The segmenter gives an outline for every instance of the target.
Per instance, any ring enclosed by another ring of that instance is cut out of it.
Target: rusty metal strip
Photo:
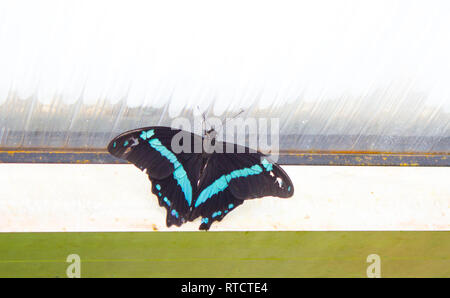
[[[290,152],[280,154],[278,162],[283,165],[325,165],[348,166],[450,166],[450,154],[445,153],[435,154],[414,154],[410,153],[406,154],[382,153],[336,153],[332,152],[328,153],[323,152],[317,153],[298,153]],[[0,163],[51,163],[86,164],[122,164],[127,162],[116,158],[110,155],[107,151],[101,150],[87,150],[83,151],[79,150],[10,150],[0,150]]]
[[[343,154],[327,153],[307,153],[303,154],[290,154],[280,156],[280,164],[303,165],[326,165],[349,166],[450,166],[450,155],[446,154],[382,154],[378,153],[374,154],[364,153],[360,154],[348,153]]]

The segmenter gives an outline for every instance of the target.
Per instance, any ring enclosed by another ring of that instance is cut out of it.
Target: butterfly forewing
[[[200,156],[194,153],[186,152],[175,153],[172,149],[172,139],[180,130],[163,127],[147,127],[124,133],[113,139],[108,146],[108,151],[113,155],[119,158],[125,159],[136,165],[140,169],[145,171],[152,182],[152,192],[159,198],[159,204],[167,209],[167,226],[174,224],[179,226],[190,217],[190,208],[196,192],[196,181],[198,177],[200,163],[199,160]],[[187,134],[194,145],[194,135],[186,132],[181,132]]]

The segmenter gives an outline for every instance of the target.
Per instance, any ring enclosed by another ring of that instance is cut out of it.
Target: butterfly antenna
[[[229,120],[233,120],[238,117],[238,116],[244,112],[244,109],[240,109],[240,111],[230,119],[228,119]],[[227,119],[225,119],[224,122],[223,120],[221,126],[215,131],[217,132],[225,126],[227,122]]]
[[[209,124],[208,121],[206,119],[206,112],[203,112],[203,114],[200,110],[199,106],[197,106],[198,111],[202,114],[202,131],[203,129],[202,133],[205,133],[206,131],[206,124],[210,125]]]

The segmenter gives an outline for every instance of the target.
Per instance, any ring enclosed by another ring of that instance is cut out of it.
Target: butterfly
[[[287,198],[293,196],[294,188],[289,177],[279,165],[271,161],[268,156],[258,151],[232,143],[216,141],[216,132],[213,128],[204,132],[203,136],[178,129],[160,126],[154,126],[127,131],[112,139],[107,148],[113,156],[129,161],[147,174],[152,183],[152,192],[158,197],[159,205],[167,209],[166,223],[168,227],[172,225],[180,226],[184,223],[201,217],[200,230],[208,230],[213,222],[220,221],[229,213],[248,199],[272,196]]]

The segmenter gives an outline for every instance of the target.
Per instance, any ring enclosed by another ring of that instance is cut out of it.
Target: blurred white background
[[[270,1],[102,1],[56,0],[26,1],[0,1],[0,117],[0,143],[12,146],[24,145],[61,146],[69,142],[27,140],[28,136],[16,139],[10,136],[17,131],[94,131],[107,130],[111,135],[141,125],[168,124],[164,119],[179,116],[187,109],[207,109],[212,103],[214,115],[240,110],[263,110],[266,116],[282,118],[281,128],[284,132],[300,136],[289,148],[324,149],[396,150],[390,136],[415,137],[406,147],[397,146],[399,151],[447,151],[441,141],[419,139],[431,136],[441,138],[450,137],[450,3],[444,0],[419,1],[371,0]],[[333,147],[337,143],[312,145],[300,137],[307,135],[377,135],[385,138],[360,144],[355,140]],[[157,114],[166,118],[152,118],[141,113],[131,114],[130,109],[145,107],[162,108]],[[67,109],[67,124],[56,119],[68,104],[74,106]],[[124,99],[127,107],[118,107],[112,112],[105,112],[110,105],[120,104]],[[110,124],[85,122],[109,116]],[[86,139],[74,142],[72,146],[94,144]],[[94,146],[104,146],[109,135]],[[42,124],[39,116],[55,123]],[[80,98],[84,108],[79,109],[75,105]],[[30,100],[21,108],[18,100]],[[78,115],[87,115],[81,121]],[[124,117],[133,122],[123,122]],[[5,120],[9,114],[13,119]]]

